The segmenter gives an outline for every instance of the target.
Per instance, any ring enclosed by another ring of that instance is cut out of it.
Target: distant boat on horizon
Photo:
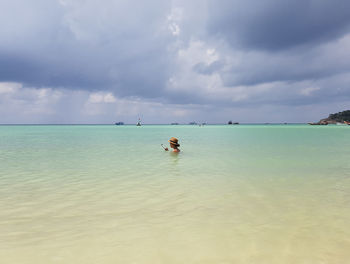
[[[136,126],[141,126],[141,119],[139,118],[137,123]]]
[[[124,125],[124,122],[116,122],[115,125]]]
[[[228,120],[228,125],[239,125],[239,122],[232,122],[232,120],[230,120],[229,122]]]

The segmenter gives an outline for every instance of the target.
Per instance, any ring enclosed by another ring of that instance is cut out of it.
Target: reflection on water
[[[322,129],[305,126],[208,126],[200,128],[189,126],[145,126],[141,127],[85,126],[2,127],[0,132],[0,258],[3,263],[223,263],[346,263],[350,257],[350,230],[348,226],[350,219],[350,166],[348,162],[350,155],[349,130],[345,127],[329,127]],[[176,135],[181,141],[183,149],[179,154],[159,150],[159,141],[166,139],[170,135]]]

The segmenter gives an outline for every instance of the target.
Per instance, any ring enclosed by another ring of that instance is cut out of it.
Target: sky
[[[230,120],[243,123],[262,122],[302,122],[317,121],[333,113],[350,109],[350,0],[186,0],[101,0],[0,0],[0,124],[30,123],[71,124],[88,123],[111,124],[115,122],[136,123],[139,116],[144,123],[198,122],[225,123]]]

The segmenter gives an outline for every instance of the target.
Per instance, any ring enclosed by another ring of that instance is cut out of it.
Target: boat
[[[115,125],[124,125],[124,122],[116,122]]]
[[[328,125],[328,122],[326,121],[322,121],[324,122],[310,123],[307,124],[311,125]]]
[[[239,125],[239,122],[232,122],[232,120],[230,120],[229,122],[228,120],[228,125]]]
[[[173,122],[175,123],[171,123],[171,125],[179,125],[179,123]]]
[[[141,126],[141,119],[139,118],[137,123],[136,126]]]

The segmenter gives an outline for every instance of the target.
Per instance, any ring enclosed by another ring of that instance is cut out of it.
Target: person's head
[[[178,143],[178,139],[174,137],[171,137],[169,141],[170,145],[171,148],[176,149],[181,145],[179,144]]]

